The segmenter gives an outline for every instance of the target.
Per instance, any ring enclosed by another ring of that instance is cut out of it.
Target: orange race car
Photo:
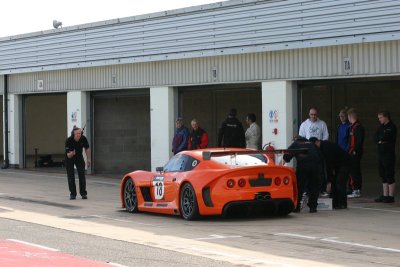
[[[230,149],[216,148],[210,149],[184,151],[172,157],[164,167],[157,167],[156,172],[136,171],[126,174],[121,182],[120,191],[122,205],[127,211],[132,212],[144,211],[149,212],[180,215],[185,219],[190,220],[194,219],[201,215],[223,215],[237,210],[246,211],[261,209],[280,215],[286,215],[293,211],[297,203],[297,192],[296,177],[292,168],[275,164],[275,153],[296,153],[296,150],[280,150],[258,151],[247,149]]]

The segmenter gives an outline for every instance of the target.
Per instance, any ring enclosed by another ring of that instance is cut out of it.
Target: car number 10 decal
[[[164,177],[162,176],[155,176],[153,180],[154,196],[156,200],[159,200],[164,199]]]

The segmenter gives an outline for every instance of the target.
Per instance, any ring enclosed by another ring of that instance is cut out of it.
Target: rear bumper
[[[277,199],[265,199],[259,200],[237,201],[233,201],[226,204],[223,208],[223,214],[228,215],[236,212],[252,214],[254,213],[257,214],[282,215],[286,215],[294,210],[295,206],[292,200],[288,198],[279,198]]]

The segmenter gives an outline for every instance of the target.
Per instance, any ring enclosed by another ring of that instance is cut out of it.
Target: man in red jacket
[[[351,180],[351,184],[353,192],[347,196],[350,198],[357,198],[361,196],[362,179],[361,166],[361,161],[363,153],[363,145],[365,137],[365,131],[363,127],[359,121],[357,112],[353,109],[349,109],[347,113],[348,113],[348,118],[351,125],[349,129],[349,151],[348,151],[352,158],[352,166],[350,172]]]
[[[188,149],[190,150],[206,148],[208,145],[208,135],[206,131],[199,127],[199,124],[196,118],[191,121],[191,126],[192,128],[189,135]]]

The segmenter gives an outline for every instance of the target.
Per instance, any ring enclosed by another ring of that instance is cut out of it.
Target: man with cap
[[[187,150],[188,146],[189,131],[187,127],[185,127],[183,123],[183,119],[179,116],[176,120],[176,127],[175,132],[172,143],[172,151],[174,155],[182,151]]]
[[[232,108],[229,113],[228,116],[222,124],[218,134],[218,147],[233,147],[242,148],[246,147],[244,130],[242,123],[236,118],[237,112],[236,108]]]

